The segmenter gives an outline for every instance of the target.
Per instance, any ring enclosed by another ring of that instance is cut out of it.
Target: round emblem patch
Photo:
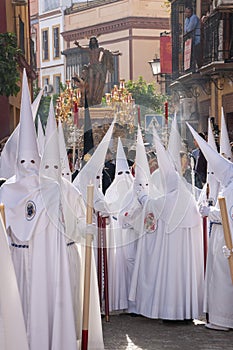
[[[148,213],[144,220],[144,227],[147,233],[152,233],[156,230],[157,226],[157,223],[153,213]]]
[[[229,214],[232,221],[233,219],[233,205],[230,209]]]
[[[36,211],[36,206],[34,202],[32,201],[28,201],[26,204],[25,210],[26,218],[29,222],[30,221],[35,217]]]

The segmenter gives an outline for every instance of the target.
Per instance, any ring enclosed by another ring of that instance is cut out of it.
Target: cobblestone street
[[[203,321],[187,322],[164,322],[161,320],[155,320],[142,317],[141,316],[135,317],[125,314],[116,315],[110,316],[110,322],[106,322],[103,318],[103,328],[105,348],[107,350],[160,350],[164,349],[171,350],[175,349],[200,350],[228,350],[233,349],[233,329],[228,332],[209,330],[205,328]]]

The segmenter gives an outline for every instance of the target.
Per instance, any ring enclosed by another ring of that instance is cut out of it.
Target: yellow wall
[[[120,78],[124,78],[126,81],[130,79],[130,64],[131,66],[131,78],[136,81],[140,75],[148,82],[156,81],[152,74],[148,61],[152,60],[156,54],[159,56],[159,41],[160,33],[166,31],[170,30],[169,26],[165,28],[152,29],[146,28],[146,21],[143,28],[123,29],[119,27],[118,31],[102,34],[98,37],[99,45],[112,51],[119,50],[122,55],[119,58],[119,68]],[[130,17],[149,17],[169,22],[170,15],[165,7],[163,1],[153,0],[125,0],[117,2],[69,14],[65,16],[65,31],[73,31],[87,28],[91,26],[104,24]],[[78,40],[81,46],[88,45],[90,38],[86,38]],[[66,47],[75,47],[74,42],[66,43]],[[130,54],[132,55],[130,60]]]

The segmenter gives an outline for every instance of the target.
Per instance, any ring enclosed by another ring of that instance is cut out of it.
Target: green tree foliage
[[[125,85],[128,91],[131,92],[136,104],[145,107],[145,109],[149,109],[157,113],[163,113],[164,111],[164,102],[168,100],[169,99],[167,95],[161,95],[163,94],[157,92],[155,85],[155,84],[151,83],[147,83],[143,78],[141,75],[136,82],[129,80]]]
[[[20,89],[18,83],[20,79],[20,75],[18,67],[18,63],[17,61],[18,57],[21,53],[21,50],[17,46],[17,39],[15,34],[7,32],[8,33],[0,33],[0,95],[4,95],[8,97],[10,96],[17,95]]]

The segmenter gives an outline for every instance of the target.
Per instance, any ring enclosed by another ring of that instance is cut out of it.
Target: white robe
[[[127,203],[124,203],[124,198],[133,184],[133,178],[131,174],[123,172],[123,174],[116,174],[114,181],[107,190],[105,196],[105,200],[109,209],[109,225],[107,225],[108,268],[109,294],[109,307],[110,311],[128,309],[128,296],[129,292],[127,287],[128,281],[127,267],[125,253],[126,249],[125,245],[129,242],[125,242],[125,231],[122,227],[119,218],[119,214],[123,207],[123,202],[127,207]]]
[[[3,222],[0,217],[0,248],[1,246],[0,263],[1,268],[0,271],[0,342],[0,349],[3,350],[15,350],[13,349],[29,350],[26,332],[25,324],[23,316],[22,308],[16,277],[12,260],[8,244],[8,239],[4,227]],[[12,328],[14,331],[14,336],[12,336]]]
[[[43,183],[43,191],[39,183],[39,177],[33,175],[23,178],[18,182],[5,183],[0,192],[0,199],[5,204],[7,229],[12,233],[12,239],[16,238],[18,242],[14,242],[17,246],[12,246],[12,252],[18,283],[22,299],[25,291],[27,291],[26,296],[22,301],[24,312],[30,350],[50,350],[77,349],[74,316],[72,302],[68,260],[60,202],[60,194],[57,183],[50,181]],[[46,204],[50,196],[53,216],[51,217]],[[48,196],[44,199],[45,192]]]
[[[85,245],[86,223],[86,208],[81,193],[70,182],[63,178],[61,181],[62,202],[66,232],[67,248],[71,281],[73,303],[74,307],[76,331],[78,343],[78,349],[81,348],[83,297],[84,278],[85,260]],[[88,334],[88,350],[103,350],[104,348],[102,328],[100,308],[95,261],[94,256],[92,254],[91,268],[90,304]]]
[[[140,240],[140,231],[142,216],[142,205],[138,202],[136,194],[134,190],[134,185],[133,183],[127,194],[124,198],[122,208],[120,212],[118,217],[120,226],[122,227],[122,256],[123,260],[122,265],[123,266],[121,280],[124,278],[123,291],[121,291],[121,296],[124,295],[125,297],[124,302],[127,307],[128,312],[136,313],[135,302],[129,299],[130,287],[135,264],[135,260],[136,256],[138,241]]]
[[[233,328],[233,285],[231,280],[229,264],[227,258],[224,256],[222,248],[226,245],[224,237],[223,226],[218,224],[213,224],[209,241],[206,272],[205,287],[204,312],[208,312],[209,318],[209,322],[224,327]],[[233,186],[233,182],[226,188],[223,188],[221,193],[226,199],[226,205],[228,210],[230,227],[232,238],[233,241],[232,228],[233,227],[232,220],[232,214],[233,198],[232,194]],[[208,219],[209,218],[210,222],[221,223],[221,216],[218,201],[215,207],[211,207]]]
[[[179,181],[180,187],[170,193],[155,199],[148,198],[144,204],[143,215],[141,222],[141,234],[138,244],[129,298],[136,303],[136,312],[150,318],[159,318],[173,320],[181,320],[194,318],[198,318],[202,312],[203,292],[204,279],[202,230],[201,225],[201,219],[194,200],[188,190],[183,188],[182,181]]]

